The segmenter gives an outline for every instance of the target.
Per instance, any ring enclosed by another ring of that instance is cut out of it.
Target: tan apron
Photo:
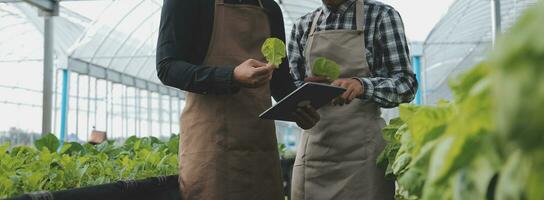
[[[376,166],[376,159],[378,155],[385,147],[385,142],[382,138],[381,131],[385,124],[380,115],[380,109],[375,103],[365,103],[357,99],[342,107],[329,105],[318,110],[322,118],[315,127],[304,132],[298,149],[293,173],[292,194],[292,200],[381,200],[394,198],[394,182],[386,180],[384,176],[385,172]],[[314,18],[305,52],[308,67],[318,57],[325,57],[335,61],[341,66],[341,73],[340,78],[365,77],[370,76],[369,68],[366,58],[366,53],[364,41],[364,5],[363,0],[357,0],[356,5],[356,12],[357,30],[330,30],[315,32],[316,25],[321,12]],[[311,74],[311,70],[306,73]]]
[[[275,130],[275,126],[273,121],[259,119],[258,115],[267,108],[271,106],[271,99],[269,85],[256,89],[248,89],[242,88],[236,95],[203,95],[192,93],[187,93],[186,104],[181,119],[180,152],[180,188],[185,200],[282,200],[282,185],[279,158]],[[211,65],[239,64],[251,58],[263,61],[264,59],[260,52],[261,45],[270,35],[269,21],[260,1],[260,6],[225,4],[223,0],[216,0],[213,31],[209,48],[204,64]]]

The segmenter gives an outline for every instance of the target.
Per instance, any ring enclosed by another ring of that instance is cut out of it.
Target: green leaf
[[[497,200],[521,200],[525,189],[527,180],[530,175],[530,169],[531,165],[529,159],[525,157],[521,151],[516,151],[510,155],[506,164],[500,173],[499,177],[499,181],[497,187],[495,196]],[[542,187],[539,188],[542,189]]]
[[[527,197],[528,200],[540,200],[544,199],[544,171],[542,170],[542,166],[544,166],[544,149],[542,149],[538,152],[535,152],[532,156],[532,165],[531,174],[527,183],[527,187],[526,191]]]
[[[65,143],[61,148],[59,151],[60,154],[64,154],[70,149],[72,145],[68,143]]]
[[[541,148],[544,141],[544,134],[542,134],[544,127],[544,97],[544,59],[544,40],[542,37],[544,30],[542,23],[544,20],[544,2],[540,0],[537,4],[528,9],[515,26],[498,41],[496,50],[492,53],[490,64],[494,67],[495,71],[493,78],[497,80],[494,89],[494,96],[497,102],[496,114],[498,130],[504,140],[516,142],[519,148],[531,151]]]
[[[328,78],[330,80],[337,80],[340,74],[340,66],[335,62],[326,58],[322,57],[318,57],[314,62],[313,66],[312,67],[312,74],[315,76]]]
[[[58,139],[55,135],[51,134],[47,134],[41,138],[40,139],[35,141],[35,147],[40,150],[41,150],[44,148],[48,149],[51,152],[55,152],[59,147],[60,143]]]
[[[178,154],[179,150],[179,135],[172,135],[167,144],[169,152],[174,154]]]
[[[412,169],[410,169],[403,174],[398,180],[398,185],[409,194],[415,196],[421,196],[426,178],[425,173],[420,170],[416,168]]]
[[[261,50],[262,53],[268,62],[268,64],[271,64],[276,66],[276,68],[279,68],[279,65],[282,63],[282,59],[286,57],[286,52],[285,43],[281,40],[277,38],[268,38],[263,44]]]
[[[389,125],[382,129],[382,134],[384,139],[389,142],[393,142],[397,140],[397,139],[395,136],[398,130],[401,126],[405,124],[400,118],[391,119]]]
[[[65,145],[67,144],[71,146],[64,152],[71,155],[77,154],[81,154],[85,152],[85,148],[80,144],[76,142],[68,142],[70,143],[66,143]]]

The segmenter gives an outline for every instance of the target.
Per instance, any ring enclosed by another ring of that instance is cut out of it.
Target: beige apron
[[[236,95],[203,95],[192,93],[187,93],[186,104],[181,119],[180,152],[180,188],[185,200],[282,200],[282,185],[279,158],[275,133],[275,126],[273,121],[259,119],[258,115],[267,108],[271,106],[271,100],[269,84],[257,89],[248,89],[242,88]],[[270,35],[270,28],[268,18],[259,0],[261,6],[225,4],[223,0],[216,0],[213,31],[209,48],[204,64],[211,65],[239,64],[250,58],[264,60],[260,52],[261,45]]]
[[[378,155],[385,147],[385,142],[382,138],[381,131],[385,124],[380,115],[380,109],[375,103],[365,103],[356,98],[351,104],[340,106],[328,105],[318,110],[322,118],[315,127],[304,132],[298,150],[293,173],[292,194],[292,200],[381,200],[394,198],[394,182],[385,180],[384,171],[376,166],[376,159]],[[325,57],[335,61],[341,66],[341,73],[340,78],[365,77],[370,76],[364,41],[364,11],[363,0],[357,0],[356,5],[356,12],[357,30],[330,30],[315,32],[316,25],[321,12],[314,18],[305,52],[308,69],[317,57]]]

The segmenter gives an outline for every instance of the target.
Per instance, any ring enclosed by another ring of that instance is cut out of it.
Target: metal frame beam
[[[159,93],[160,94],[177,97],[181,99],[185,99],[185,93],[175,88],[168,87],[146,80],[126,74],[107,68],[91,63],[75,58],[69,57],[68,62],[68,68],[73,72],[86,75],[120,84],[141,89]]]
[[[42,109],[42,134],[52,133],[52,115],[53,89],[54,49],[54,16],[58,16],[59,4],[57,0],[0,0],[0,3],[4,3],[25,2],[33,6],[37,7],[41,11],[40,15],[44,17],[44,64],[43,88]]]
[[[497,38],[500,34],[502,29],[501,26],[501,4],[500,0],[491,0],[492,28],[492,41],[493,45],[495,45]]]
[[[60,1],[54,0],[0,0],[0,3],[16,3],[25,2],[41,10],[42,11],[53,14],[56,16],[58,15],[58,2]]]

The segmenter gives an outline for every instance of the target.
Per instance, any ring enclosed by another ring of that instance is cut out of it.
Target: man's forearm
[[[183,61],[170,59],[160,62],[157,66],[157,73],[159,78],[163,84],[180,89],[185,91],[202,94],[213,94],[220,95],[233,94],[238,92],[239,88],[235,82],[233,76],[233,70],[235,66],[228,65],[224,66],[204,66],[194,65]]]
[[[414,98],[417,91],[418,85],[414,75],[412,73],[405,72],[399,73],[388,78],[384,77],[374,77],[370,78],[366,77],[360,78],[359,79],[363,85],[364,90],[363,94],[359,98],[365,101],[371,101],[376,103],[380,106],[384,108],[392,108],[397,106],[402,103],[406,103],[411,102]]]

